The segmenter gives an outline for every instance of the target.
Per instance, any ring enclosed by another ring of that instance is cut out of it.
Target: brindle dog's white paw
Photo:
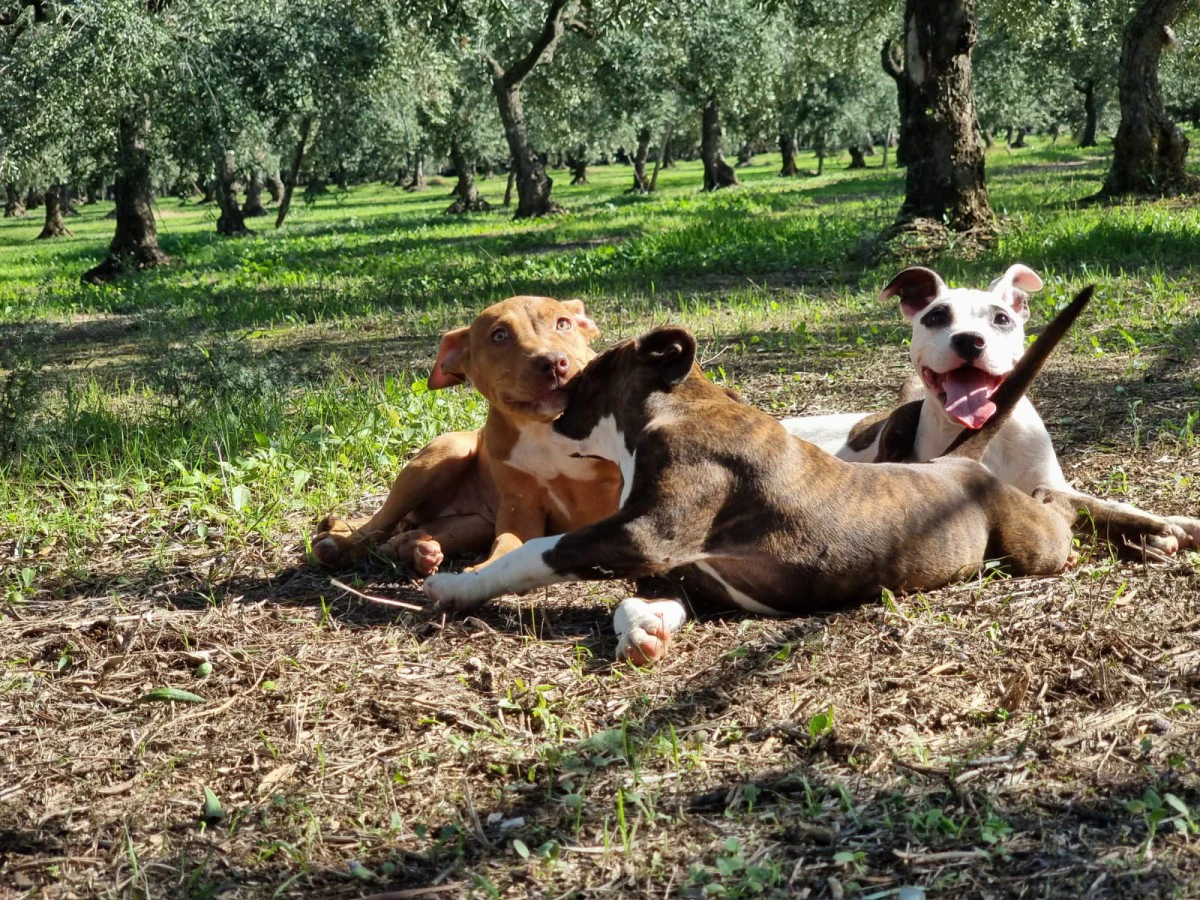
[[[623,601],[614,613],[614,630],[619,638],[615,658],[640,666],[650,666],[664,659],[668,651],[672,634],[682,626],[686,614],[681,604],[674,600],[649,602],[634,596]]]
[[[425,593],[433,603],[435,609],[443,611],[469,612],[478,609],[487,598],[479,595],[476,589],[477,577],[470,573],[462,573],[456,574],[446,573],[432,575],[426,578],[423,585]]]

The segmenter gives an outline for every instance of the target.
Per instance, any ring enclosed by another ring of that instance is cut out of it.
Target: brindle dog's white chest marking
[[[534,477],[550,498],[563,516],[569,516],[569,510],[563,499],[556,495],[553,489],[553,481],[562,478],[585,482],[595,480],[598,461],[579,457],[576,443],[555,433],[548,427],[522,429],[505,463]]]

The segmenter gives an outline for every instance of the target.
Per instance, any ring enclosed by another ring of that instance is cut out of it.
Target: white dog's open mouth
[[[974,367],[966,366],[943,373],[937,373],[927,367],[922,367],[922,377],[926,384],[943,403],[947,414],[966,428],[980,429],[996,411],[996,407],[990,398],[1004,380],[1004,375],[994,375]]]

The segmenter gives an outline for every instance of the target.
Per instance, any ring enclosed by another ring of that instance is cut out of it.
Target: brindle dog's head
[[[571,383],[571,397],[564,412],[551,426],[556,432],[574,440],[584,441],[603,420],[611,417],[619,432],[628,433],[642,426],[649,418],[647,407],[654,394],[669,392],[687,380],[693,372],[700,373],[696,361],[697,344],[693,335],[685,328],[667,325],[639,337],[623,341],[593,359]]]

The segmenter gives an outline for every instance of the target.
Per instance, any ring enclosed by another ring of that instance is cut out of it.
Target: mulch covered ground
[[[181,556],[171,571],[144,568],[135,528],[97,551],[93,572],[15,609],[0,627],[0,895],[43,897],[799,896],[803,897],[950,897],[1183,897],[1200,895],[1200,713],[1200,567],[1195,556],[1152,567],[1112,560],[1103,547],[1061,579],[984,579],[825,617],[788,620],[710,619],[691,624],[661,668],[646,672],[613,664],[609,613],[624,585],[571,586],[499,601],[469,619],[448,621],[348,593],[293,552],[244,549],[230,557]],[[1058,361],[1036,393],[1071,478],[1101,494],[1127,482],[1126,499],[1162,513],[1199,512],[1200,445],[1161,440],[1160,429],[1196,399],[1185,362],[1130,380],[1119,359]],[[776,357],[721,359],[749,400],[777,412],[835,410],[882,402],[904,373],[901,351],[880,349],[846,363],[831,382],[818,355],[780,375]],[[402,573],[378,566],[336,578],[375,598],[422,605],[420,588]],[[296,546],[309,523],[295,523]]]

